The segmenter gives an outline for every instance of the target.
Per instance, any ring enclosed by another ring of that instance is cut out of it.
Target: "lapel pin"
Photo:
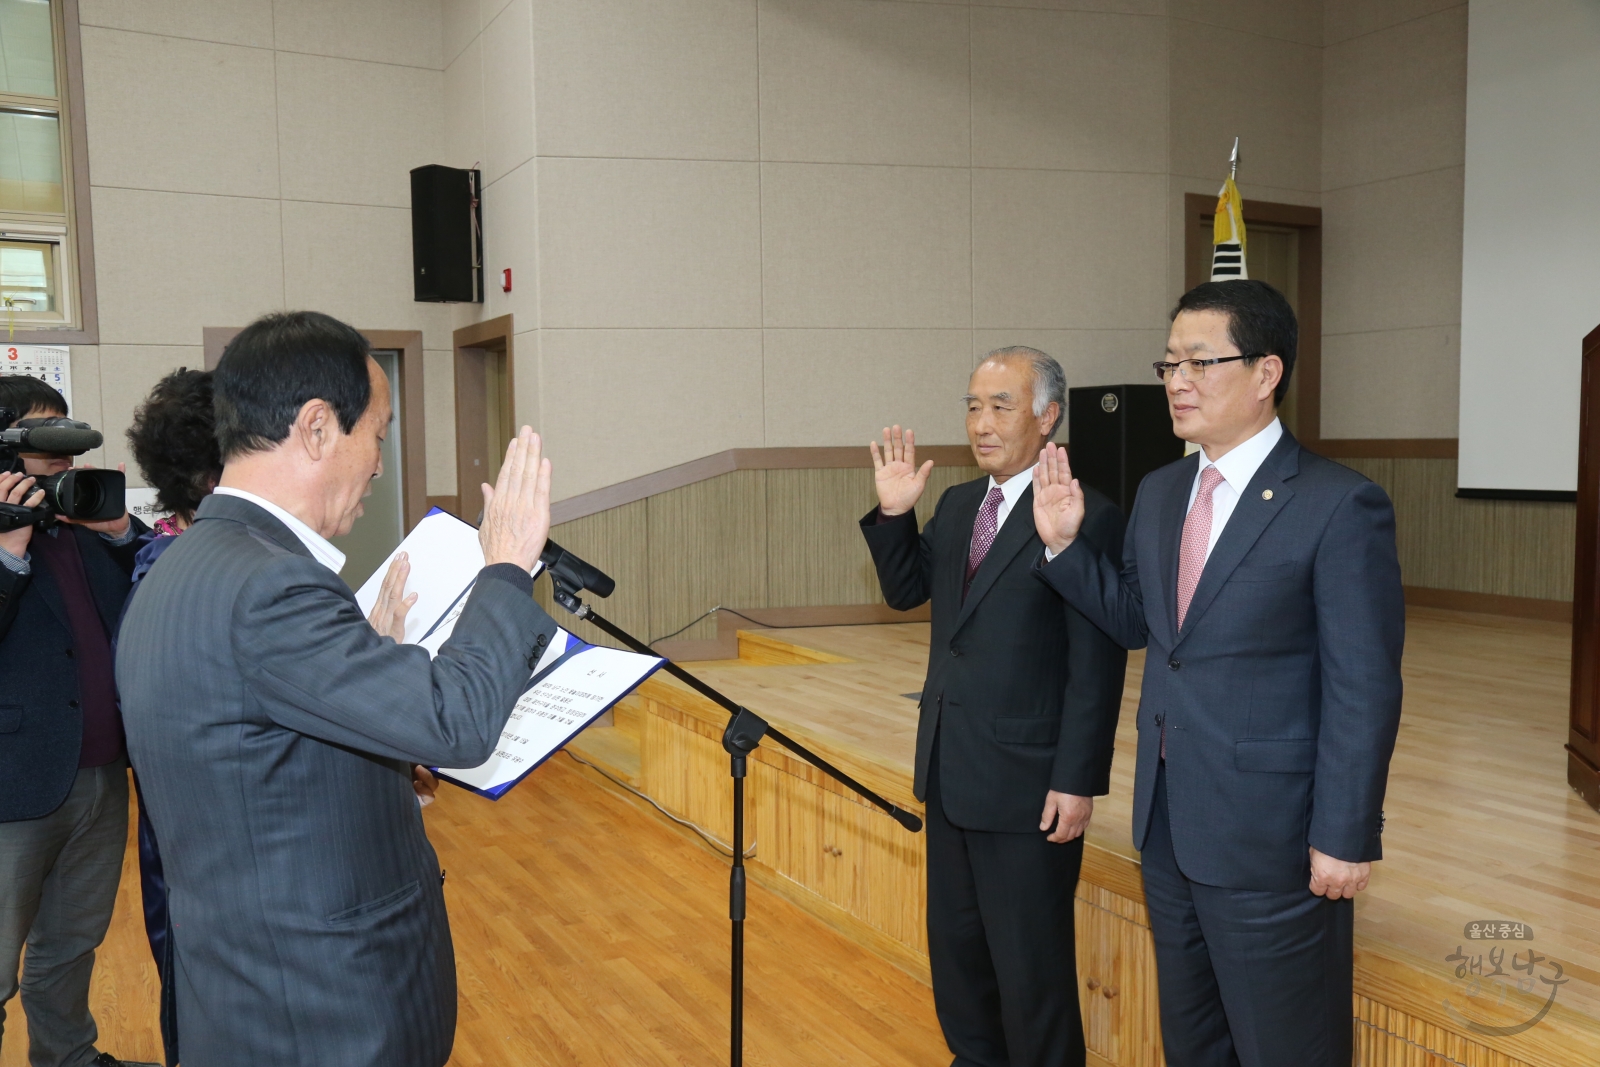
[[[1262,499],[1270,501],[1273,497],[1273,492],[1270,488],[1262,491]]]

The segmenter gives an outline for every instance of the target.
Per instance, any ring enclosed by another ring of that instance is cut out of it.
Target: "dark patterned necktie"
[[[997,534],[999,525],[998,514],[1003,497],[1002,489],[997,485],[989,489],[975,521],[963,589],[963,599],[975,574],[981,565]]]

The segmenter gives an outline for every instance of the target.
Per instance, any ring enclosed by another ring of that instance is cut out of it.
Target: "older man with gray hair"
[[[1063,419],[1066,385],[1060,364],[1038,349],[1015,346],[994,350],[973,371],[965,398],[968,441],[984,477],[949,488],[920,532],[914,511],[934,463],[916,464],[914,434],[896,425],[871,445],[879,505],[861,521],[886,601],[902,611],[932,600],[929,666],[920,701],[914,790],[926,804],[929,950],[937,1014],[957,1067],[1081,1067],[1085,1061],[1074,950],[1074,897],[1094,796],[1109,792],[1109,772],[1127,653],[1031,573],[1043,550],[1032,520],[1032,468]],[[1124,517],[1107,498],[1087,488],[1084,534],[1114,557],[1121,547]]]

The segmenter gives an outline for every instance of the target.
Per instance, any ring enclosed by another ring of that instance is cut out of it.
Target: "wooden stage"
[[[1567,625],[1415,608],[1409,613],[1404,714],[1386,802],[1386,856],[1358,901],[1355,1022],[1358,1064],[1448,1064],[1551,1067],[1600,1062],[1600,818],[1567,788],[1565,753],[1570,630]],[[910,793],[916,702],[925,667],[927,624],[741,631],[739,660],[690,665],[697,673],[898,803],[920,811]],[[921,841],[770,746],[762,747],[750,781],[755,851],[751,876],[914,975],[926,978]],[[1131,1067],[1160,1064],[1153,963],[1136,854],[1130,842],[1133,726],[1143,659],[1131,657],[1110,796],[1098,801],[1078,896],[1079,971],[1090,1045],[1103,1062]],[[717,743],[726,715],[672,680],[652,681],[611,729],[593,729],[575,745],[682,816],[727,835],[727,759]],[[1532,941],[1470,940],[1468,923],[1521,923]]]
[[[1405,710],[1387,798],[1386,856],[1358,903],[1355,1018],[1358,1065],[1561,1067],[1600,1063],[1600,817],[1567,789],[1565,752],[1570,629],[1562,624],[1413,608],[1408,619]],[[592,770],[558,756],[498,804],[447,787],[426,818],[445,867],[461,980],[461,1018],[454,1064],[664,1064],[721,1062],[726,1032],[726,862],[691,834]],[[947,1064],[926,984],[922,841],[766,745],[752,762],[749,1059],[752,1064]],[[910,793],[915,701],[924,671],[926,624],[742,631],[739,660],[692,664],[692,669],[900,804],[920,811]],[[1093,1063],[1151,1067],[1160,1063],[1154,977],[1138,869],[1129,834],[1133,710],[1143,663],[1132,657],[1111,795],[1098,801],[1078,896],[1079,970]],[[661,674],[602,726],[576,739],[571,752],[726,842],[730,820],[726,758],[718,742],[725,715]],[[156,1059],[153,971],[139,930],[134,886],[127,880],[97,969],[94,1002],[106,1049],[124,1057]],[[1532,941],[1471,941],[1464,927],[1489,920],[1522,923]],[[19,1011],[13,1001],[0,1067],[24,1063]]]

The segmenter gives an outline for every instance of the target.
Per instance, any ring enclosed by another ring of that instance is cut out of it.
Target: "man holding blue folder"
[[[437,859],[424,831],[412,782],[412,765],[473,767],[487,760],[556,625],[532,600],[532,573],[548,534],[550,467],[529,427],[510,445],[495,488],[484,486],[483,567],[452,634],[433,659],[421,646],[397,644],[412,597],[404,596],[407,560],[395,560],[369,621],[339,576],[344,556],[325,539],[349,532],[372,478],[381,474],[380,444],[390,425],[389,385],[359,332],[324,315],[296,312],[266,316],[236,336],[215,371],[217,429],[225,465],[220,485],[198,510],[194,526],[152,567],[122,626],[116,667],[130,752],[163,852],[175,930],[175,980],[185,1065],[438,1067],[449,1058],[457,1016],[454,960]]]

